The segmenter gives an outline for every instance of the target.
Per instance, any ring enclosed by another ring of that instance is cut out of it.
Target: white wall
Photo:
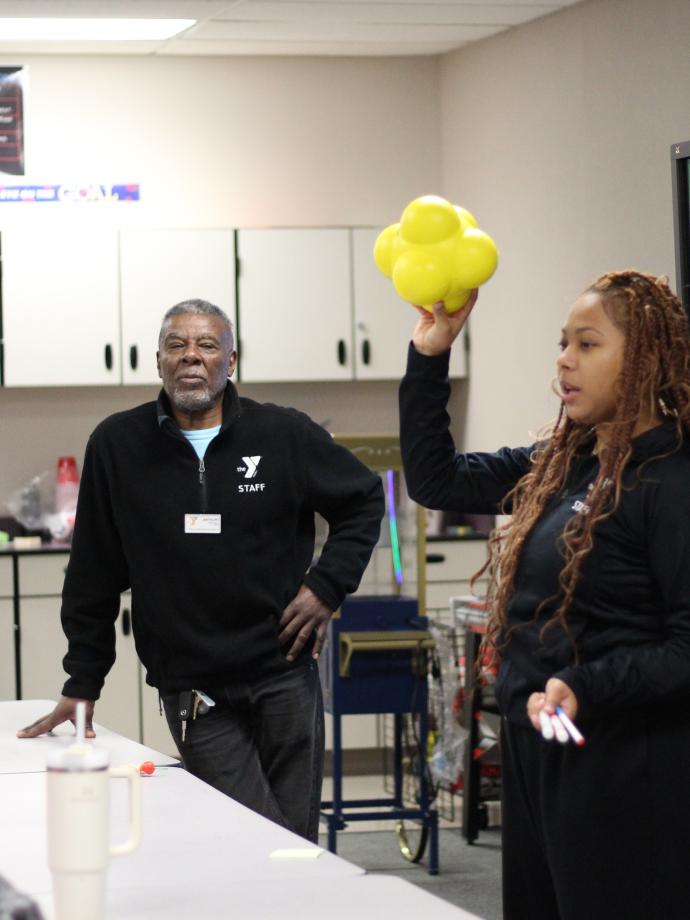
[[[438,61],[430,58],[372,59],[70,57],[49,56],[1,61],[5,64],[27,63],[29,71],[27,114],[27,174],[25,182],[140,182],[141,203],[104,205],[0,204],[0,229],[10,223],[44,223],[65,234],[71,224],[163,227],[373,225],[393,223],[410,199],[426,191],[440,191],[441,173]],[[104,415],[153,398],[155,387],[0,390],[0,509],[7,494],[44,469],[53,469],[57,455],[68,453],[81,458],[88,433]],[[397,429],[396,386],[387,383],[371,383],[242,387],[244,394],[301,408],[320,421],[330,418],[333,431],[393,431]],[[414,324],[414,313],[401,303],[401,321]],[[26,359],[31,361],[31,342],[26,343]],[[18,181],[4,176],[5,185]]]
[[[589,282],[604,271],[632,266],[674,278],[674,257],[670,154],[671,143],[690,139],[689,101],[690,97],[690,3],[683,0],[588,0],[578,5],[442,58],[441,83],[445,195],[475,212],[481,226],[494,237],[502,255],[497,273],[484,289],[472,317],[471,371],[464,443],[471,449],[493,449],[502,444],[529,444],[530,433],[553,416],[557,404],[550,392],[560,328],[569,305]]]

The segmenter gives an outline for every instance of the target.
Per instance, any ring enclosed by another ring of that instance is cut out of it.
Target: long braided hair
[[[617,410],[610,427],[611,435],[600,455],[600,468],[587,499],[588,510],[574,514],[563,533],[564,562],[559,578],[559,595],[544,599],[535,613],[535,620],[546,603],[554,602],[558,607],[542,627],[542,633],[558,624],[569,634],[567,616],[586,555],[591,551],[596,524],[616,510],[621,491],[623,474],[631,455],[633,433],[639,418],[665,416],[675,419],[679,444],[690,430],[690,338],[687,318],[681,304],[664,279],[630,269],[601,276],[584,292],[598,294],[609,318],[625,335],[622,373],[616,382]],[[548,436],[535,447],[529,472],[515,486],[504,501],[504,510],[512,515],[508,523],[494,530],[489,539],[489,560],[475,578],[488,569],[490,612],[484,644],[487,651],[498,652],[511,638],[506,619],[524,543],[550,500],[564,487],[574,458],[581,446],[592,438],[592,429],[568,419],[563,404]]]

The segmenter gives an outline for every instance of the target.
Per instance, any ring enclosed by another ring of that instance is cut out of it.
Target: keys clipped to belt
[[[188,721],[193,721],[198,717],[205,715],[211,707],[215,706],[215,701],[202,691],[191,689],[193,690],[183,691],[179,694],[178,701],[178,717],[181,723],[181,735],[183,744],[186,736]]]

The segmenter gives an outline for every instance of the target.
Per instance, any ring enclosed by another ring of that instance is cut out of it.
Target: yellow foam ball
[[[485,283],[492,275],[497,267],[498,257],[498,251],[492,239],[484,232],[475,228],[468,228],[460,237],[455,253],[453,272],[452,287],[471,290]]]
[[[454,207],[447,201],[439,196],[427,195],[414,200],[404,209],[400,223],[400,234],[405,241],[416,244],[433,244],[446,239],[455,233],[460,229],[460,218]]]
[[[374,259],[377,266],[382,273],[389,278],[392,276],[392,263],[393,259],[392,254],[393,240],[398,235],[399,223],[388,226],[378,236],[375,242],[374,249]]]
[[[392,265],[394,265],[397,260],[402,254],[410,249],[414,245],[404,240],[400,233],[400,224],[397,224],[398,232],[393,236],[392,241],[391,249]]]
[[[399,224],[392,224],[380,233],[374,246],[374,257],[376,264],[383,274],[392,279],[395,289],[402,299],[431,310],[434,302],[443,301],[447,312],[456,312],[468,301],[471,290],[486,282],[497,268],[498,252],[492,239],[477,227],[477,221],[470,212],[437,196],[427,195],[413,200],[404,210]]]
[[[446,262],[423,247],[415,247],[403,252],[396,260],[393,268],[392,279],[395,289],[402,299],[414,304],[429,304],[442,300],[449,287],[449,274]]]
[[[444,299],[444,307],[447,313],[454,313],[461,309],[466,304],[469,299],[471,294],[471,290],[463,290],[459,291],[453,291],[446,295]]]

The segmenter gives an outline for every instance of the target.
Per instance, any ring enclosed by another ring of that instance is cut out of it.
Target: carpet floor
[[[500,828],[491,828],[481,832],[477,841],[471,846],[466,844],[458,828],[439,830],[440,871],[437,876],[429,876],[425,862],[428,852],[419,864],[408,863],[400,854],[392,821],[390,831],[343,832],[338,834],[337,845],[338,855],[372,873],[394,875],[414,884],[447,901],[475,914],[483,920],[501,920],[502,915],[500,870],[501,848]],[[326,838],[324,833],[319,842],[326,847]]]

